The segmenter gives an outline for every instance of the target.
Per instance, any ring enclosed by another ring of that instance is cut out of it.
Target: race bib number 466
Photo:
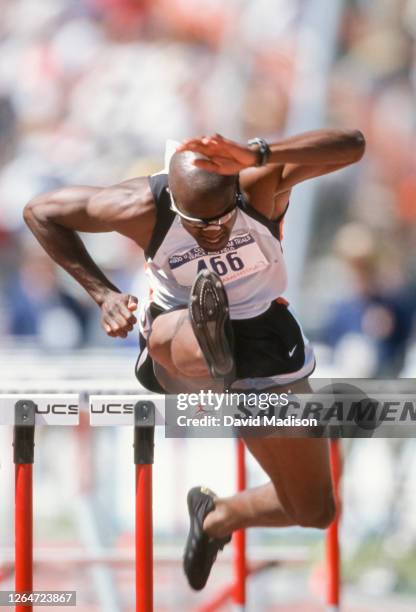
[[[219,275],[224,283],[231,282],[258,272],[270,265],[250,233],[235,237],[229,241],[226,247],[217,253],[209,253],[197,246],[186,251],[172,255],[169,259],[169,265],[176,280],[181,286],[191,286],[197,273],[203,269],[208,269]]]

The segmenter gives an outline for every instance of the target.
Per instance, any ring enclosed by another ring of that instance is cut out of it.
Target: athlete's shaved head
[[[194,159],[201,156],[189,151],[174,153],[171,159],[169,169],[169,187],[177,205],[186,213],[197,216],[206,217],[218,215],[230,206],[235,198],[238,175],[224,176],[198,168],[192,163]]]

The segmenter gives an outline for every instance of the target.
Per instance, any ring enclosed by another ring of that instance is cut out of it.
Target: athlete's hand
[[[198,159],[193,160],[193,164],[198,168],[223,175],[230,175],[235,174],[244,169],[256,165],[257,157],[256,151],[246,146],[227,139],[217,133],[213,136],[209,137],[196,138],[183,141],[176,149],[177,152],[190,151],[204,155],[207,159]]]
[[[101,325],[109,337],[119,337],[126,338],[129,332],[132,331],[137,320],[133,313],[138,308],[138,299],[133,295],[109,291],[101,304]]]

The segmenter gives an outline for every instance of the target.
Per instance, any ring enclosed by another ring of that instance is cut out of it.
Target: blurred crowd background
[[[416,0],[330,0],[335,12],[333,38],[318,28],[326,9],[324,0],[0,0],[0,359],[19,370],[20,356],[32,349],[45,368],[64,354],[75,362],[83,351],[108,349],[108,356],[127,355],[132,365],[137,339],[133,335],[124,342],[106,338],[99,326],[99,312],[86,295],[46,257],[22,222],[22,208],[36,194],[68,184],[109,185],[130,177],[150,174],[163,168],[165,140],[218,132],[241,141],[260,135],[272,141],[297,131],[292,116],[299,77],[299,47],[310,44],[310,58],[325,53],[329,56],[325,83],[310,76],[303,91],[304,116],[321,88],[321,122],[308,127],[360,128],[367,138],[367,154],[358,165],[318,180],[304,214],[312,211],[307,226],[296,306],[306,331],[317,347],[319,374],[337,376],[414,377],[416,369],[415,303],[416,299]],[[349,456],[358,477],[362,458],[368,459],[369,470],[360,490],[352,493],[348,538],[353,566],[359,557],[374,579],[360,582],[375,585],[372,592],[414,592],[408,570],[414,563],[415,524],[409,520],[410,509],[393,504],[397,489],[396,470],[403,490],[406,473],[403,467],[409,446],[362,442]],[[122,290],[144,295],[143,256],[133,243],[113,234],[82,236],[95,259]],[[299,247],[294,240],[283,242],[288,255]],[[386,529],[390,529],[389,548],[384,548]],[[358,519],[364,527],[354,539]],[[395,554],[402,560],[393,570]],[[290,207],[297,206],[296,189]]]
[[[23,205],[37,193],[68,184],[108,185],[133,176],[149,174],[162,168],[165,140],[218,131],[243,141],[258,134],[274,140],[285,134],[296,72],[296,52],[306,0],[266,2],[167,0],[13,0],[2,0],[0,30],[0,247],[2,265],[0,279],[0,334],[15,337],[35,337],[43,344],[74,346],[106,342],[97,327],[97,313],[85,296],[46,259],[22,224]],[[304,267],[303,293],[309,308],[299,306],[305,326],[312,338],[332,349],[327,358],[337,364],[341,375],[360,374],[354,354],[361,348],[364,356],[359,363],[363,375],[411,375],[409,363],[414,342],[416,177],[415,158],[416,1],[343,1],[325,99],[324,126],[361,128],[368,142],[367,154],[359,166],[319,181]],[[132,244],[115,236],[85,237],[99,263],[126,289],[140,281],[141,255]],[[65,338],[55,332],[63,323],[68,326]],[[307,94],[313,97],[313,78]],[[287,252],[297,247],[288,243]]]

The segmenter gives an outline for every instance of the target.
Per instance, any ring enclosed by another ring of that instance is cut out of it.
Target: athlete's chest
[[[281,254],[280,242],[270,232],[259,223],[249,218],[240,211],[226,247],[218,252],[208,252],[199,246],[194,239],[183,228],[179,220],[175,219],[155,257],[153,263],[162,270],[164,274],[172,278],[181,286],[190,287],[199,271],[203,269],[208,269],[219,275],[225,284],[241,279],[252,277],[267,270],[278,261]]]

